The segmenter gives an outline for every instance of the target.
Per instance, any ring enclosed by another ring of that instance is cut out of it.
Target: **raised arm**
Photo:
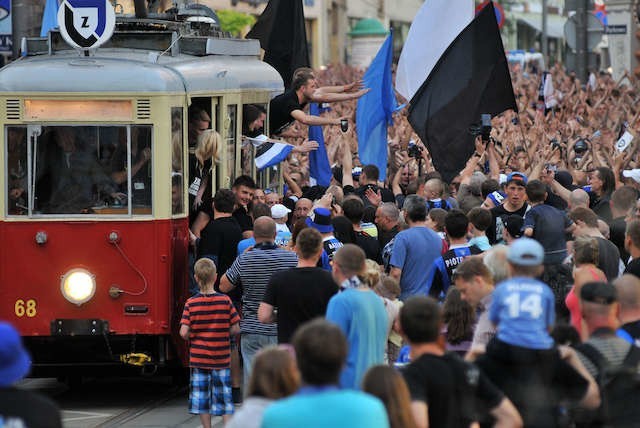
[[[328,125],[340,125],[342,119],[347,119],[346,117],[336,118],[321,116],[310,115],[299,109],[291,111],[291,116],[297,121],[306,125],[310,126],[317,125],[321,126]]]

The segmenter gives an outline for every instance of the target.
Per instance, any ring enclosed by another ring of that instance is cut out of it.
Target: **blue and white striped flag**
[[[256,167],[260,170],[277,164],[285,160],[294,147],[289,144],[270,139],[263,134],[253,138],[248,138],[249,141],[256,147],[255,162]]]

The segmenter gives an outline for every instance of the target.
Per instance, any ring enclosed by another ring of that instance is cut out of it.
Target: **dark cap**
[[[565,188],[569,190],[574,190],[578,187],[573,185],[573,178],[569,171],[563,170],[558,170],[555,174],[555,180],[561,185]]]
[[[508,216],[503,221],[504,227],[509,233],[513,238],[520,238],[522,235],[522,229],[524,225],[524,219],[520,216],[516,214],[512,214]]]
[[[615,287],[605,282],[590,282],[583,285],[580,293],[580,297],[582,301],[605,305],[609,305],[613,303],[617,300],[617,296]]]

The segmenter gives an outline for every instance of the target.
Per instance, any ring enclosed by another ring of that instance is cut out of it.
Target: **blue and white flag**
[[[318,149],[309,153],[309,162],[310,184],[328,187],[331,181],[332,175],[331,167],[327,156],[323,133],[323,127],[318,125],[309,126],[308,135],[309,141],[315,141],[319,144]],[[331,109],[320,106],[316,103],[310,103],[310,115],[318,116],[322,113]]]
[[[58,16],[58,0],[46,0],[42,21],[40,37],[47,37],[49,31],[54,28],[58,27],[57,14]]]
[[[256,167],[260,170],[277,164],[285,160],[294,147],[292,145],[270,139],[264,135],[261,135],[255,138],[248,138],[249,141],[256,147],[255,162]]]
[[[363,77],[364,86],[370,88],[369,92],[364,95],[358,100],[356,114],[356,128],[358,139],[358,145],[359,157],[363,165],[372,164],[377,166],[380,172],[380,181],[385,179],[387,167],[387,127],[391,124],[393,112],[397,110],[398,106],[392,82],[392,74],[391,70],[393,50],[393,34],[391,33],[382,45]]]

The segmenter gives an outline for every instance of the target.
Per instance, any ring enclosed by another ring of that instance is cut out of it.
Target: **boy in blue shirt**
[[[537,241],[529,238],[521,238],[514,241],[509,248],[507,258],[512,273],[512,277],[498,284],[493,294],[493,299],[489,311],[489,318],[497,327],[497,339],[510,345],[531,349],[550,349],[554,344],[549,332],[555,320],[554,295],[550,288],[544,283],[536,279],[543,271],[544,249]]]

